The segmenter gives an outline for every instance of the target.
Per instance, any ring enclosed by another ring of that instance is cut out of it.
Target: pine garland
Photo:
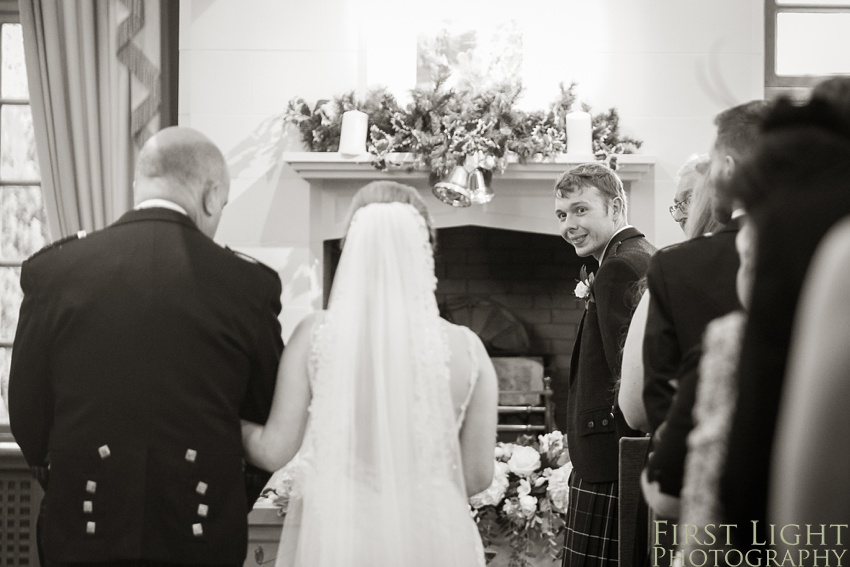
[[[515,107],[522,93],[521,85],[509,83],[481,90],[445,88],[447,74],[443,73],[428,87],[418,87],[411,91],[411,101],[404,109],[386,88],[369,91],[363,100],[356,99],[353,91],[331,99],[318,100],[312,108],[299,96],[290,101],[283,116],[285,122],[296,126],[306,147],[315,152],[338,151],[342,116],[345,111],[355,109],[368,113],[370,122],[368,148],[373,166],[384,171],[391,167],[388,156],[394,153],[413,153],[414,161],[403,167],[430,171],[432,182],[448,175],[456,165],[482,168],[489,174],[496,170],[504,171],[511,153],[522,163],[532,160],[543,161],[565,152],[567,140],[565,116],[576,101],[575,82],[566,87],[561,83],[559,95],[548,110],[524,111]],[[619,115],[615,107],[594,115],[588,105],[582,104],[583,109],[592,115],[592,140],[595,157],[616,169],[616,154],[634,153],[642,145],[642,141],[619,134]]]

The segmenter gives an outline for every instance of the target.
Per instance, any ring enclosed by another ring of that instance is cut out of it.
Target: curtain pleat
[[[55,239],[83,230],[90,231],[106,227],[132,205],[133,166],[139,145],[159,127],[159,17],[158,0],[136,0],[127,2],[19,0],[36,143],[49,225]],[[127,51],[134,53],[134,61],[144,60],[145,82],[133,77],[136,70],[127,66]],[[147,55],[136,44],[158,46],[155,54]],[[131,127],[135,111],[137,128]],[[141,115],[148,120],[139,125]]]

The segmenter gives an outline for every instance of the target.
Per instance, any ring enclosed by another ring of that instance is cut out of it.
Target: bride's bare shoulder
[[[289,343],[297,343],[302,341],[309,342],[311,339],[316,328],[324,319],[326,314],[326,310],[318,310],[307,315],[298,323],[291,336]]]

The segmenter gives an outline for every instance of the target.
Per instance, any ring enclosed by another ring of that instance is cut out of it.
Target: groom
[[[555,185],[555,211],[562,237],[573,245],[579,258],[591,256],[599,262],[599,268],[591,282],[571,360],[569,384],[555,384],[555,400],[563,400],[568,392],[566,412],[556,406],[557,426],[567,432],[570,454],[574,469],[570,479],[570,493],[563,566],[618,564],[618,465],[619,437],[636,434],[626,424],[616,405],[615,388],[621,365],[621,349],[637,298],[637,284],[645,273],[655,249],[636,228],[629,225],[627,219],[627,199],[621,181],[611,169],[600,163],[585,163],[564,172]]]
[[[61,240],[30,257],[22,266],[21,283],[24,294],[11,364],[9,407],[12,432],[30,466],[49,471],[38,531],[45,565],[242,565],[247,551],[247,510],[257,494],[247,496],[239,419],[266,421],[283,344],[279,322],[281,282],[274,270],[219,246],[212,239],[227,200],[230,180],[223,154],[209,139],[193,129],[174,127],[161,130],[146,143],[139,156],[134,184],[135,208],[106,229]]]

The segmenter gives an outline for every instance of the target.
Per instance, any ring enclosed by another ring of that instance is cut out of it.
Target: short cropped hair
[[[554,191],[557,198],[565,198],[574,192],[590,187],[596,187],[604,197],[606,206],[619,196],[623,205],[623,217],[627,219],[628,206],[627,199],[622,182],[612,169],[599,162],[592,162],[577,165],[561,174],[555,185]]]
[[[750,155],[760,135],[763,121],[771,105],[765,100],[754,100],[730,108],[720,112],[713,121],[717,128],[717,136],[715,145],[734,158],[738,162],[742,161]]]

